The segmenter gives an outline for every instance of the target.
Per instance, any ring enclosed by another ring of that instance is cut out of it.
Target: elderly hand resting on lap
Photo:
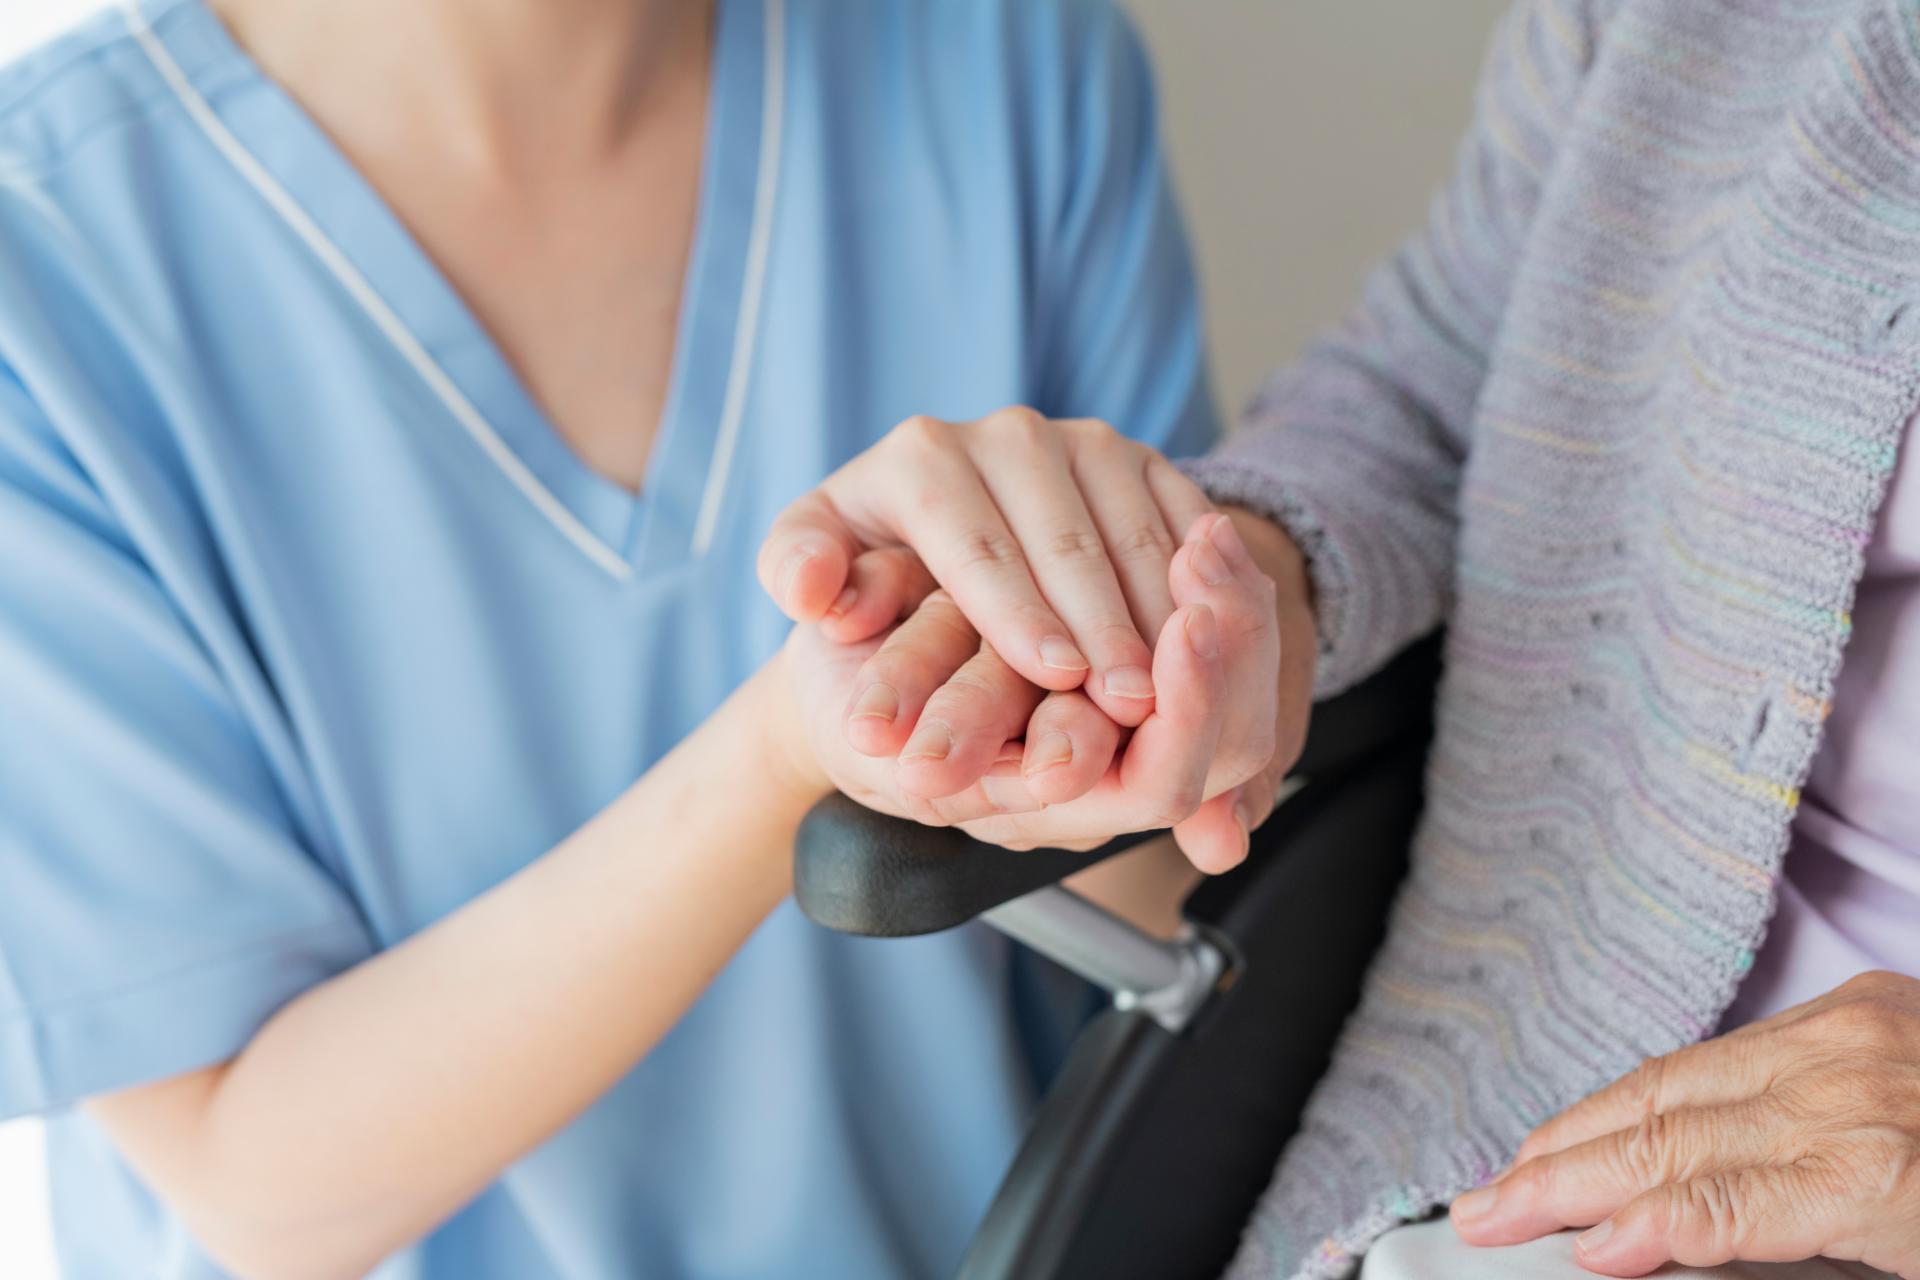
[[[1803,1005],[1648,1063],[1538,1128],[1524,1144],[1513,1167],[1492,1184],[1458,1199],[1451,1217],[1462,1238],[1478,1245],[1515,1245],[1567,1227],[1592,1227],[1579,1238],[1575,1255],[1586,1268],[1604,1275],[1637,1278],[1671,1262],[1703,1268],[1733,1261],[1795,1261],[1817,1257],[1859,1261],[1910,1280],[1920,1277],[1920,980],[1889,973],[1870,973]]]
[[[1095,421],[1052,422],[1017,408],[965,425],[913,418],[788,509],[770,533],[759,560],[762,583],[800,627],[790,641],[814,751],[839,789],[873,807],[1013,846],[1092,846],[1124,831],[1168,827],[1199,869],[1218,872],[1240,862],[1303,738],[1314,643],[1302,564],[1283,534],[1257,517],[1220,515],[1164,458]]]

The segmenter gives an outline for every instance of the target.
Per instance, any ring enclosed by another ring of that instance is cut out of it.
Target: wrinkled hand
[[[1129,737],[1081,690],[1046,692],[1024,679],[983,642],[951,596],[937,591],[883,638],[852,644],[835,643],[818,627],[797,627],[788,653],[814,753],[839,789],[872,808],[936,825],[958,825],[980,838],[1011,847],[1089,847],[1124,831],[1172,827],[1184,850],[1203,869],[1222,869],[1244,858],[1248,829],[1266,817],[1277,781],[1274,745],[1279,635],[1273,588],[1223,516],[1203,517],[1167,566],[1167,592],[1175,608],[1159,631],[1150,662],[1158,696],[1151,712]]]
[[[1920,1280],[1920,980],[1876,972],[1854,979],[1830,994],[1764,1021],[1650,1062],[1547,1123],[1528,1138],[1512,1168],[1492,1185],[1455,1201],[1452,1219],[1462,1238],[1479,1246],[1519,1243],[1566,1227],[1598,1225],[1580,1237],[1575,1256],[1586,1269],[1610,1276],[1641,1277],[1670,1261],[1703,1268],[1735,1261],[1793,1261],[1819,1257],[1859,1261],[1910,1280]]]

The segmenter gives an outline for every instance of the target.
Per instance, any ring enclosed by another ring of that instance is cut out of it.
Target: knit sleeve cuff
[[[1319,640],[1319,657],[1313,669],[1313,698],[1328,699],[1373,674],[1446,616],[1452,593],[1452,526],[1429,501],[1386,497],[1355,477],[1362,473],[1334,458],[1283,468],[1230,444],[1209,457],[1178,462],[1182,470],[1215,501],[1259,512],[1283,528],[1306,560],[1313,587],[1313,619]]]

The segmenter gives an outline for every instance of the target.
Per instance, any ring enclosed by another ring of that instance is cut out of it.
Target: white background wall
[[[1207,288],[1217,385],[1225,408],[1239,406],[1268,367],[1293,355],[1312,333],[1342,312],[1367,264],[1387,250],[1419,217],[1427,194],[1448,170],[1487,27],[1507,0],[1130,0],[1159,65],[1167,133]],[[52,1276],[37,1128],[27,1121],[0,1125],[0,1280],[44,1280]],[[0,0],[0,61],[57,30],[102,0]]]

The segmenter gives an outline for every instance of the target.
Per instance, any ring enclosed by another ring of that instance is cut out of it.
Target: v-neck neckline
[[[300,237],[447,406],[452,421],[417,428],[464,428],[532,507],[611,576],[624,579],[696,558],[712,539],[741,425],[777,180],[784,49],[781,0],[717,0],[696,228],[683,278],[667,395],[639,495],[591,468],[565,441],[464,298],[385,201],[312,117],[239,46],[203,0],[146,0],[129,6],[128,23],[191,116]]]

